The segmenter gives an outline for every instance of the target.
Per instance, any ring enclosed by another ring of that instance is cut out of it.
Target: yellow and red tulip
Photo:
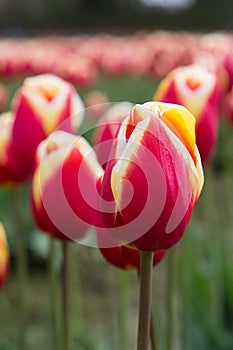
[[[63,131],[56,131],[39,145],[37,152],[37,167],[33,176],[32,183],[31,197],[32,211],[34,219],[39,228],[57,238],[64,240],[79,239],[85,234],[90,225],[95,223],[95,219],[97,207],[97,194],[96,187],[99,180],[102,177],[103,171],[98,162],[95,154],[92,148],[84,138],[67,133]]]
[[[220,90],[218,87],[218,81],[216,76],[203,67],[198,65],[191,65],[189,66],[177,68],[170,72],[162,81],[158,87],[153,99],[157,101],[179,104],[184,106],[196,117],[196,142],[203,162],[208,162],[213,157],[218,133],[219,105]]]
[[[94,139],[93,143],[94,143],[99,162],[103,166],[105,165],[108,159],[111,149],[113,141],[116,135],[118,129],[121,124],[125,118],[129,113],[133,105],[129,102],[121,102],[109,107],[109,108],[100,119],[98,124],[97,124],[93,139]]]
[[[195,117],[183,106],[164,103],[149,102],[142,105],[135,105],[121,126],[112,148],[110,160],[107,164],[101,187],[102,200],[100,204],[101,218],[103,225],[117,242],[143,251],[150,251],[165,250],[176,244],[181,238],[188,223],[194,206],[200,194],[203,184],[203,171],[199,153],[196,146],[195,133]]]
[[[31,175],[34,164],[34,159],[37,146],[43,140],[52,132],[58,128],[70,132],[74,132],[81,122],[83,117],[83,104],[73,85],[54,75],[45,74],[25,79],[22,86],[15,95],[13,106],[13,111],[15,115],[15,120],[13,128],[13,136],[12,144],[15,160],[21,170],[23,179],[27,179]],[[69,118],[75,114],[75,118]]]
[[[7,276],[9,268],[9,254],[5,231],[3,226],[1,222],[0,223],[0,288],[3,285]]]

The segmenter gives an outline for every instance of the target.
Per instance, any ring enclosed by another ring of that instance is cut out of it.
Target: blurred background
[[[11,35],[23,35],[29,31],[32,33],[37,30],[48,31],[74,32],[81,31],[94,31],[98,30],[105,31],[130,31],[138,29],[152,29],[193,30],[197,31],[223,29],[231,30],[233,25],[233,4],[231,0],[151,0],[131,0],[127,1],[119,0],[68,0],[65,2],[61,0],[24,0],[20,1],[14,0],[0,0],[0,28],[3,33]]]

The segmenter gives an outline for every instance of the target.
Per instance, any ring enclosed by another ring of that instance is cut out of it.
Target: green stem
[[[125,271],[117,270],[118,284],[118,306],[117,311],[118,309],[118,320],[119,340],[119,348],[122,350],[127,349],[127,328],[126,319],[127,299],[127,277]]]
[[[13,215],[15,226],[17,257],[18,288],[19,304],[19,338],[20,350],[26,350],[27,348],[26,334],[27,322],[27,302],[28,294],[27,296],[28,282],[28,262],[26,244],[25,245],[26,238],[24,229],[23,224],[22,211],[21,213],[22,204],[20,198],[20,194],[19,189],[16,188],[12,190],[12,203]]]
[[[69,244],[68,242],[64,242],[62,243],[63,255],[62,277],[62,319],[63,341],[63,350],[69,350],[70,348],[70,297],[71,293],[70,288],[70,275],[69,248]]]
[[[170,350],[173,349],[174,330],[173,313],[173,306],[174,308],[173,301],[174,284],[175,264],[175,260],[174,251],[170,251],[167,258],[167,293],[166,297],[167,313],[167,339],[166,350]]]
[[[158,350],[158,341],[157,337],[156,330],[155,322],[153,314],[153,308],[151,308],[151,315],[150,332],[151,348],[151,350]]]
[[[139,311],[138,335],[137,350],[147,350],[149,345],[149,339],[151,319],[152,292],[152,274],[153,268],[152,264],[153,260],[153,252],[140,252],[140,288]]]
[[[156,326],[153,313],[153,308],[151,305],[151,315],[150,332],[151,348],[153,350],[158,350],[158,341],[157,337]],[[138,277],[140,281],[140,271],[138,271]]]
[[[58,342],[57,321],[57,275],[55,263],[55,243],[53,238],[49,236],[49,273],[50,293],[50,302],[51,322],[52,342],[53,349],[57,349],[58,347]]]

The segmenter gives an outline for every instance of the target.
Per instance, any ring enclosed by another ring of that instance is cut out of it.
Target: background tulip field
[[[213,156],[204,165],[205,183],[200,198],[193,211],[191,220],[181,241],[165,255],[162,261],[154,268],[153,289],[153,307],[160,350],[233,350],[233,263],[232,259],[233,241],[233,36],[228,32],[200,33],[161,31],[138,31],[133,34],[84,34],[67,36],[55,35],[16,38],[0,37],[0,113],[13,109],[15,94],[22,85],[25,78],[42,74],[53,74],[73,84],[88,111],[85,115],[80,130],[90,130],[83,135],[92,145],[94,129],[103,112],[98,104],[127,101],[134,104],[151,101],[162,79],[175,68],[197,64],[202,66],[215,76],[219,90],[217,109],[218,121],[218,133]],[[26,184],[21,184],[17,189],[18,195],[16,199],[10,186],[0,186],[0,221],[4,226],[9,247],[10,261],[9,273],[0,290],[0,350],[34,349],[59,350],[127,350],[136,348],[137,321],[138,315],[138,274],[136,270],[122,270],[108,263],[97,248],[89,247],[85,244],[70,243],[69,263],[71,277],[69,295],[70,348],[64,349],[62,342],[62,326],[63,322],[61,286],[63,254],[61,242],[48,236],[37,228],[33,220],[30,205],[31,185],[30,178]],[[18,256],[19,249],[18,240],[23,231],[27,271],[21,271],[20,287],[18,278],[20,267]],[[26,344],[23,349],[20,345],[21,331],[26,333]],[[208,134],[202,134],[204,144]],[[19,309],[24,303],[24,315]]]

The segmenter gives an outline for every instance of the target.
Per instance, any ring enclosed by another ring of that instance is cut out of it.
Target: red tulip
[[[129,113],[133,105],[129,102],[120,102],[108,108],[108,109],[100,119],[96,127],[93,139],[94,139],[94,143],[99,162],[103,167],[108,159],[114,138],[115,138],[117,131],[119,127],[125,118]]]
[[[203,184],[203,172],[199,154],[195,141],[195,119],[187,109],[181,106],[163,103],[149,102],[142,105],[136,105],[122,124],[113,145],[110,158],[107,164],[101,187],[102,200],[100,204],[101,212],[101,220],[103,220],[104,226],[118,243],[144,251],[166,250],[174,245],[180,240],[189,221],[192,210],[200,194]]]
[[[78,239],[82,238],[91,224],[95,223],[97,203],[96,188],[98,182],[103,173],[102,169],[97,161],[94,151],[84,138],[67,133],[63,131],[56,131],[39,145],[37,153],[37,160],[38,164],[32,180],[32,189],[31,193],[32,211],[35,221],[39,228],[57,238],[63,240]]]
[[[0,288],[3,285],[7,276],[9,268],[9,254],[5,231],[3,226],[0,222]]]
[[[20,173],[20,169],[17,169],[12,152],[12,131],[13,125],[15,118],[12,112],[5,112],[0,117],[0,184],[7,187],[12,187],[17,183],[21,181]]]
[[[207,71],[204,67],[196,65],[177,68],[170,72],[162,81],[158,87],[153,99],[157,101],[180,104],[186,107],[196,118],[196,133],[197,145],[203,162],[207,162],[210,161],[214,154],[215,146],[218,134],[219,102],[220,92],[217,79],[215,75]]]
[[[22,177],[24,180],[28,178],[32,172],[36,149],[39,143],[49,135],[53,131],[58,128],[71,132],[75,130],[81,122],[83,117],[83,105],[79,96],[72,85],[53,75],[41,75],[25,79],[23,85],[18,91],[14,99],[13,110],[16,117],[13,128],[13,139],[12,144],[15,160],[22,173]],[[76,113],[78,117],[69,118]]]
[[[112,237],[108,234],[107,229],[105,233],[101,232],[101,235],[97,235],[99,245],[99,249],[104,258],[110,263],[115,266],[123,269],[128,270],[136,269],[140,270],[140,253],[138,250],[125,246],[121,245],[117,245],[117,243],[113,241]],[[166,253],[165,249],[164,251],[158,251],[154,253],[153,266],[157,265],[163,258]],[[108,238],[105,236],[108,235]],[[104,237],[100,237],[104,235]]]

